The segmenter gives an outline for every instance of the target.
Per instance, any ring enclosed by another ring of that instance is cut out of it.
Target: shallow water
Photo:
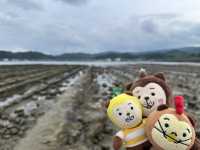
[[[118,61],[0,61],[0,65],[33,65],[37,64],[46,65],[81,65],[98,66],[114,66],[119,65],[134,64],[132,65],[141,64],[153,64],[170,65],[179,65],[196,66],[200,66],[200,63],[190,62],[167,62],[149,61],[120,61],[122,62]]]

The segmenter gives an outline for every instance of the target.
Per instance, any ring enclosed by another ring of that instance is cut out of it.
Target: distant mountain
[[[178,50],[184,52],[195,53],[199,53],[200,51],[200,47],[183,47],[185,48],[173,49],[171,50]]]
[[[87,60],[92,60],[93,59],[93,55],[92,54],[82,53],[66,53],[58,56],[56,56],[56,60],[68,60],[69,61],[74,60],[78,60],[82,61]]]
[[[50,60],[63,61],[82,61],[103,60],[115,60],[120,61],[118,60],[125,61],[129,60],[133,61],[137,61],[139,60],[146,61],[144,60],[151,61],[183,61],[200,62],[200,47],[186,47],[184,48],[180,48],[164,50],[160,50],[148,52],[139,52],[135,53],[127,52],[106,52],[94,54],[80,53],[67,53],[60,55],[55,56],[51,55],[43,54],[44,53],[29,51],[31,52],[16,52],[16,53],[4,51],[0,51],[0,60],[36,60],[34,61],[41,60],[47,60],[52,61]]]
[[[55,56],[48,55],[38,52],[32,52],[34,51],[26,52],[16,52],[16,53],[4,51],[0,51],[0,60],[6,59],[11,60],[17,59],[18,60],[46,60],[55,59]]]

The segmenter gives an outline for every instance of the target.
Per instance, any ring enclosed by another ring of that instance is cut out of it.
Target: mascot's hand
[[[192,146],[191,150],[200,150],[200,140],[197,138],[196,137],[193,147]]]
[[[113,146],[114,150],[119,150],[121,147],[123,142],[122,141],[119,137],[115,136],[114,135],[113,142]]]

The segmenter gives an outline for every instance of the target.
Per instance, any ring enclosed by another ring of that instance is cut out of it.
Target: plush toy
[[[174,108],[170,108],[166,105],[162,105],[158,107],[158,110],[150,114],[147,119],[146,126],[146,130],[145,130],[149,141],[152,143],[153,147],[152,149],[159,150],[188,150],[192,149],[193,146],[195,141],[195,131],[193,126],[190,120],[187,115],[184,111],[184,105],[183,98],[182,96],[178,96],[176,97],[175,98],[175,110]]]
[[[114,137],[113,142],[113,146],[115,150],[119,150],[123,143],[125,148],[129,150],[136,149],[140,150],[141,148],[142,150],[145,145],[146,140],[147,141],[144,130],[145,124],[145,120],[143,120],[142,115],[142,107],[137,97],[135,97],[125,94],[121,94],[116,97],[112,99],[108,105],[107,112],[108,116],[113,123],[121,129]]]
[[[159,105],[166,104],[171,107],[175,106],[174,105],[172,102],[172,93],[170,88],[167,83],[166,84],[165,78],[163,73],[157,73],[153,75],[147,75],[146,71],[145,70],[141,70],[139,74],[139,78],[137,81],[126,84],[126,92],[127,94],[137,96],[140,101],[144,107],[144,112],[143,117],[147,118],[149,114],[157,110],[157,108]],[[200,141],[197,137],[195,140],[195,144],[193,145],[192,150],[200,150]],[[187,115],[194,127],[196,127],[197,122],[196,121],[194,116],[190,114],[187,113]],[[150,85],[155,88],[151,88],[150,90]]]
[[[140,74],[140,78],[135,82],[131,82],[126,85],[126,93],[131,94],[129,95],[137,96],[144,108],[144,117],[148,117],[148,115],[152,112],[156,110],[159,105],[166,104],[171,105],[171,100],[172,94],[171,90],[165,80],[165,78],[163,74],[162,73],[158,73],[154,75],[148,75],[144,72],[141,72]]]

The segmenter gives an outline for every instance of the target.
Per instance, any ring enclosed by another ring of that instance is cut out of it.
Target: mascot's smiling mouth
[[[129,116],[124,120],[127,122],[129,122],[133,120],[134,119],[134,115],[130,116]]]
[[[170,142],[172,142],[176,144],[181,144],[185,146],[189,146],[190,145],[183,143],[185,142],[192,139],[193,138],[189,138],[185,140],[180,140],[182,139],[177,140],[177,139],[167,134],[165,130],[163,128],[160,122],[160,120],[158,120],[158,123],[160,128],[159,128],[155,126],[154,128],[163,135],[163,137],[169,141]]]
[[[144,107],[147,109],[151,109],[154,105],[155,104],[154,101],[148,100],[144,100],[146,101],[146,105],[143,104],[143,108]]]

